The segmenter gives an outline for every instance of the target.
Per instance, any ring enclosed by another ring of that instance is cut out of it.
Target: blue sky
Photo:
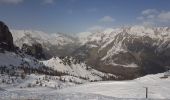
[[[13,29],[26,29],[39,30],[51,33],[56,32],[61,32],[69,34],[73,34],[79,32],[92,30],[101,29],[108,27],[112,27],[126,25],[133,25],[140,24],[149,25],[170,26],[170,0],[0,0],[0,19],[9,25]]]

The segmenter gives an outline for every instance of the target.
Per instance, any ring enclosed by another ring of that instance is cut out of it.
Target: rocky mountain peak
[[[0,48],[3,49],[10,51],[14,50],[13,38],[11,33],[8,28],[8,27],[4,22],[0,21]]]
[[[168,27],[151,27],[139,26],[135,25],[137,26],[123,27],[110,29],[106,29],[106,30],[94,33],[88,37],[87,38],[87,42],[77,50],[73,53],[77,58],[82,60],[86,62],[87,64],[92,66],[99,70],[117,75],[120,75],[126,79],[129,79],[141,76],[148,74],[153,74],[162,72],[166,70],[170,65],[169,61],[170,57],[170,31]]]

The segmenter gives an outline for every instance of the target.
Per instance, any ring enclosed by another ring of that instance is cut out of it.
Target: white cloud
[[[155,9],[147,9],[142,11],[142,15],[144,15],[155,14],[159,12]]]
[[[44,0],[43,3],[46,4],[53,4],[54,2],[54,0]]]
[[[146,24],[149,25],[159,25],[170,24],[170,11],[161,11],[154,9],[148,9],[144,10],[141,12],[141,16],[136,18],[142,22],[142,23],[146,25]]]
[[[116,20],[110,16],[105,16],[98,21],[103,22],[112,22]]]
[[[99,31],[104,29],[104,27],[100,26],[96,26],[98,25],[94,26],[93,26],[88,29],[90,31]]]
[[[161,12],[158,16],[158,18],[162,21],[170,21],[170,11],[166,12]]]
[[[78,33],[77,36],[80,38],[85,38],[92,34],[91,32],[80,32],[82,33]]]
[[[151,21],[144,21],[143,20],[142,25],[147,26],[153,26],[155,23]]]
[[[18,4],[24,1],[22,0],[0,0],[0,4]]]
[[[155,15],[148,15],[147,18],[150,19],[154,19],[155,17]]]

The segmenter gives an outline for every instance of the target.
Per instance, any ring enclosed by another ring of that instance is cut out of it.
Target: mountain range
[[[65,35],[59,34],[50,35],[36,31],[34,33],[31,31],[16,31],[20,33],[18,33],[9,30],[7,25],[5,25],[2,21],[0,24],[0,74],[1,74],[0,78],[0,82],[2,85],[2,87],[14,87],[18,88],[39,87],[61,88],[64,87],[89,82],[118,79],[118,77],[117,76],[110,73],[107,73],[100,71],[97,70],[75,58],[68,55],[67,54],[65,50],[65,49],[69,47],[63,47],[70,44],[73,45],[72,42],[75,42],[73,38]],[[63,52],[63,56],[61,52],[54,51],[56,52],[51,52],[56,48],[62,52]],[[48,49],[48,52],[44,51]],[[53,55],[51,54],[56,53]],[[68,51],[70,50],[69,48]]]
[[[114,80],[116,79],[121,80],[132,79],[143,76],[149,74],[154,74],[158,73],[163,72],[169,69],[170,63],[169,61],[170,57],[170,27],[153,27],[139,26],[135,26],[131,26],[115,28],[109,28],[104,30],[92,32],[85,32],[81,33],[77,36],[70,36],[65,34],[59,33],[46,33],[41,31],[23,30],[11,30],[11,32],[13,39],[10,41],[15,45],[11,46],[18,49],[13,52],[7,50],[2,55],[3,55],[1,59],[6,60],[3,56],[11,56],[10,59],[12,59],[9,65],[13,65],[12,61],[15,56],[19,57],[20,61],[28,63],[33,62],[37,65],[40,64],[45,69],[49,69],[51,74],[56,75],[68,75],[81,78],[79,79],[87,79],[91,82],[91,77],[99,77],[93,80],[99,80],[97,79],[106,80],[110,79]],[[82,76],[79,72],[80,70],[86,73]],[[24,65],[21,62],[20,65]],[[87,76],[91,74],[93,76]],[[3,41],[0,43],[4,43]]]
[[[108,29],[94,33],[87,37],[86,43],[76,50],[73,54],[75,57],[84,61],[89,65],[98,70],[111,73],[116,75],[120,75],[123,79],[129,79],[134,78],[148,74],[153,74],[165,71],[165,70],[169,69],[170,49],[170,28],[168,27],[154,27],[136,26],[132,26],[130,27],[123,27],[111,29]]]

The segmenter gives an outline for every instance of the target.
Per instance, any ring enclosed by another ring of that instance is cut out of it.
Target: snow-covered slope
[[[15,88],[7,87],[0,88],[0,99],[5,99],[3,100],[10,99],[42,99],[49,100],[53,99],[62,100],[108,100],[156,100],[169,100],[170,98],[170,94],[169,96],[170,90],[169,91],[170,85],[170,77],[168,78],[160,78],[165,75],[162,73],[154,75],[149,75],[134,80],[128,81],[111,81],[99,82],[89,83],[77,86],[65,88],[58,90],[55,89],[57,88],[40,87],[36,87],[32,88],[31,87],[21,88]],[[145,99],[145,95],[146,91],[145,87],[148,87],[148,99]],[[32,75],[29,77],[37,77],[33,75]],[[1,86],[2,87],[2,83]]]
[[[113,75],[114,74],[105,73],[98,71],[89,67],[85,64],[78,61],[77,60],[70,57],[61,58],[55,57],[49,60],[44,61],[40,61],[32,57],[21,52],[11,52],[5,51],[1,53],[0,54],[0,75],[1,73],[0,82],[4,84],[2,85],[7,87],[12,86],[21,87],[21,88],[33,86],[33,87],[38,86],[57,88],[59,88],[66,87],[71,85],[86,83],[86,82],[99,81],[113,79],[117,79],[117,76]]]
[[[40,82],[37,84],[40,85],[40,83],[44,84],[49,87],[53,87],[54,89],[58,83],[67,82],[69,83],[68,86],[70,85],[86,83],[86,82],[99,81],[113,79],[117,79],[117,76],[113,75],[114,74],[105,73],[95,70],[83,63],[81,63],[71,57],[66,57],[62,59],[56,57],[49,60],[44,61],[40,61],[30,56],[23,53],[8,52],[6,50],[4,53],[0,53],[0,74],[5,77],[0,77],[1,81],[5,79],[7,83],[9,86],[14,85],[15,85],[18,87],[27,87],[30,82],[31,85],[36,85],[37,80],[38,78]],[[24,80],[20,79],[15,79],[15,77],[24,77]],[[28,74],[33,74],[37,73],[39,74],[35,75],[33,76],[35,77],[33,77]],[[47,79],[42,78],[43,77],[51,77]],[[53,75],[53,77],[51,76],[47,76],[49,75]],[[62,86],[59,85],[60,89]],[[25,80],[25,77],[28,77],[28,79],[26,78]],[[52,81],[47,81],[50,79]],[[10,77],[14,77],[12,78],[8,78]]]
[[[145,98],[145,94],[146,92],[145,87],[148,87],[148,98],[155,99],[170,99],[170,94],[169,96],[170,90],[169,91],[170,85],[170,76],[169,78],[161,79],[162,75],[163,76],[165,75],[162,73],[160,74],[152,75],[148,75],[144,77],[139,78],[131,81],[119,81],[105,82],[91,83],[75,87],[67,88],[60,91],[62,93],[79,93],[94,94],[98,94],[102,95],[115,97],[120,98]]]
[[[78,77],[78,78],[87,80],[92,81],[97,81],[109,79],[116,79],[117,77],[115,75],[107,73],[104,73],[91,68],[91,67],[88,66],[84,63],[76,61],[76,59],[74,59],[71,57],[67,57],[63,59],[57,58],[59,57],[54,57],[49,60],[45,61],[43,61],[43,64],[49,67],[50,67],[58,72],[60,72],[66,74],[70,76]]]
[[[4,53],[0,53],[0,67],[5,67],[3,66],[8,67],[13,67],[11,66],[16,67],[25,67],[23,66],[28,67],[37,68],[43,66],[43,64],[41,63],[36,59],[35,58],[28,55],[22,53],[18,53],[16,54],[15,52],[11,52],[5,51]]]
[[[166,68],[164,67],[170,66],[169,60],[167,59],[170,59],[170,28],[168,27],[154,27],[136,26],[132,26],[130,27],[110,28],[105,30],[94,33],[87,37],[85,42],[84,45],[79,48],[74,52],[74,56],[80,59],[85,61],[90,65],[100,70],[123,76],[127,79],[137,77],[143,75],[154,73],[163,72]]]

